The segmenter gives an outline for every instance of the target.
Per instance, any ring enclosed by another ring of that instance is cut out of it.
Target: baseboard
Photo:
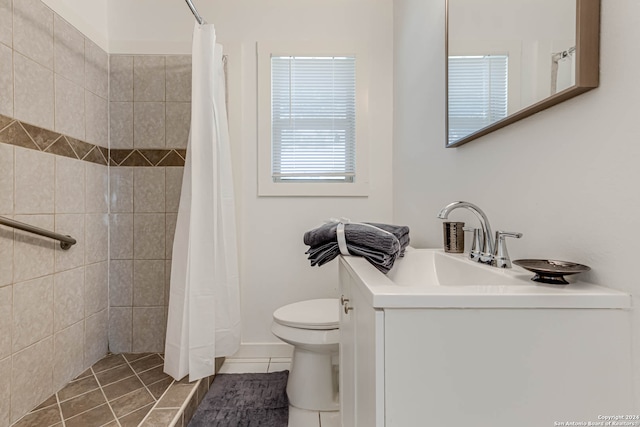
[[[240,348],[234,355],[230,356],[230,358],[267,358],[278,357],[289,358],[292,356],[293,346],[285,343],[241,343]]]

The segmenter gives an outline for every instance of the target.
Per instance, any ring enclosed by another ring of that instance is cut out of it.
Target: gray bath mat
[[[286,387],[288,376],[288,371],[269,373],[221,374],[216,375],[210,389],[202,401],[188,425],[190,427],[288,427],[288,399],[286,393]]]

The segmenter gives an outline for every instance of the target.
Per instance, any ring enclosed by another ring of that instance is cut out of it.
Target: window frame
[[[258,196],[285,196],[298,197],[329,196],[346,197],[350,196],[367,197],[369,192],[369,159],[367,130],[365,124],[367,120],[367,113],[368,63],[366,50],[356,44],[347,42],[259,42],[256,48],[257,57],[258,113]],[[355,106],[356,110],[355,127],[356,134],[355,153],[355,177],[353,182],[320,182],[304,181],[300,182],[282,181],[274,182],[272,175],[272,131],[271,90],[271,56],[352,56],[356,58],[356,93]]]

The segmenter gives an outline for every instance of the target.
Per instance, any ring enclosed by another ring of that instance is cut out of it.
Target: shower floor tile
[[[186,402],[197,404],[208,390],[211,377],[190,384],[187,379],[177,382],[163,372],[163,354],[146,353],[144,354],[109,354],[17,422],[11,427],[56,427],[60,426],[75,427],[135,427],[141,425],[152,425],[158,427],[186,426],[183,408],[189,406]]]

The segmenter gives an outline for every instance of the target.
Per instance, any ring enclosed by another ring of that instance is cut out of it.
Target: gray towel
[[[408,243],[409,228],[406,226],[398,226],[386,224],[372,223],[365,223],[381,229],[395,235],[393,236],[382,232],[366,225],[355,223],[346,223],[344,230],[347,243],[353,244],[369,248],[389,254],[399,251],[403,241],[406,241],[405,248]],[[332,242],[337,242],[336,231],[338,223],[334,222],[325,224],[315,229],[306,232],[303,239],[305,244],[311,247],[315,247]]]
[[[392,235],[361,224],[353,223],[346,223],[345,228],[345,238],[348,250],[351,255],[363,257],[385,274],[392,268],[396,259],[404,255],[404,252],[410,241],[408,227],[374,223],[369,224],[393,234]],[[320,266],[334,259],[341,253],[337,241],[336,231],[338,223],[326,224],[304,234],[304,243],[310,246],[307,253],[312,266]]]

